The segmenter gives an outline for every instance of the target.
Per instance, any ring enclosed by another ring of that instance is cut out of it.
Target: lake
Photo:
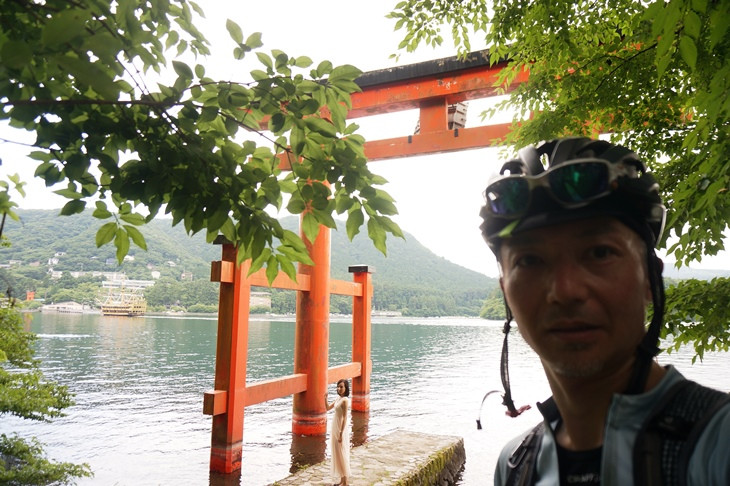
[[[213,387],[217,319],[213,318],[167,317],[122,318],[75,314],[33,314],[30,330],[38,334],[37,355],[47,376],[71,388],[77,404],[67,410],[67,416],[48,423],[33,423],[4,415],[0,431],[39,437],[53,460],[90,463],[95,477],[78,481],[79,485],[200,485],[221,483],[209,473],[211,417],[202,414],[203,392]],[[461,485],[491,484],[496,457],[505,441],[538,422],[539,414],[534,408],[517,418],[506,418],[499,394],[491,395],[481,411],[482,431],[475,428],[482,398],[487,391],[500,388],[499,367],[503,323],[469,318],[382,318],[373,320],[372,343],[371,411],[367,420],[355,416],[353,441],[371,440],[399,429],[464,437],[467,457]],[[291,396],[246,408],[242,475],[234,484],[266,485],[287,476],[297,465],[322,458],[326,450],[324,438],[291,438]],[[253,318],[249,334],[248,382],[272,378],[293,373],[294,318]],[[513,328],[510,344],[510,371],[516,406],[543,400],[550,395],[539,361]],[[659,356],[662,363],[675,363],[686,376],[711,386],[730,391],[729,354],[706,354],[703,362],[691,366],[691,352]],[[332,318],[330,334],[330,367],[350,361],[351,332],[349,319]],[[335,397],[334,384],[329,388],[331,400]]]

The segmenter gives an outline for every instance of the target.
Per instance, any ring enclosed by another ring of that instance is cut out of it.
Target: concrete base
[[[350,486],[385,486],[389,485],[408,486],[446,486],[455,484],[465,463],[465,452],[463,439],[459,437],[434,435],[408,431],[398,430],[392,433],[352,449],[350,459],[352,476],[349,481]],[[322,463],[306,468],[287,478],[276,482],[271,486],[312,485],[332,485],[340,480],[331,477],[331,464],[329,458]]]

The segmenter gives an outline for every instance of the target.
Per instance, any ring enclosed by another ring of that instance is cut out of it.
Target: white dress
[[[331,426],[330,435],[330,447],[332,455],[332,476],[335,482],[339,482],[341,478],[350,476],[350,442],[349,437],[350,433],[347,421],[348,419],[348,412],[350,407],[349,398],[345,397],[339,397],[334,404],[334,415]],[[342,442],[338,441],[340,430],[342,430]]]

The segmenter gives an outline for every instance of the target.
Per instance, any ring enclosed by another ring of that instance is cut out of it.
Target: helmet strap
[[[630,395],[644,393],[652,362],[659,351],[658,343],[664,314],[665,295],[662,274],[662,267],[659,260],[654,251],[653,246],[647,245],[647,264],[649,281],[652,294],[653,310],[652,318],[648,329],[637,349],[636,359],[631,377],[625,393]]]
[[[510,308],[505,299],[505,305],[506,317],[503,329],[504,336],[500,364],[500,370],[501,380],[504,390],[503,399],[503,403],[507,408],[506,414],[511,417],[516,417],[525,411],[531,408],[528,404],[517,409],[514,403],[511,395],[511,391],[508,362],[508,338],[511,327],[511,322],[513,318]]]

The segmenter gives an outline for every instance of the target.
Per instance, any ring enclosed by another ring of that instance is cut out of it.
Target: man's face
[[[600,377],[628,367],[633,361],[636,348],[644,334],[646,305],[652,300],[646,269],[644,244],[637,234],[614,218],[606,217],[567,223],[524,232],[504,241],[499,252],[502,271],[501,286],[522,336],[540,356],[547,373],[569,377]]]

